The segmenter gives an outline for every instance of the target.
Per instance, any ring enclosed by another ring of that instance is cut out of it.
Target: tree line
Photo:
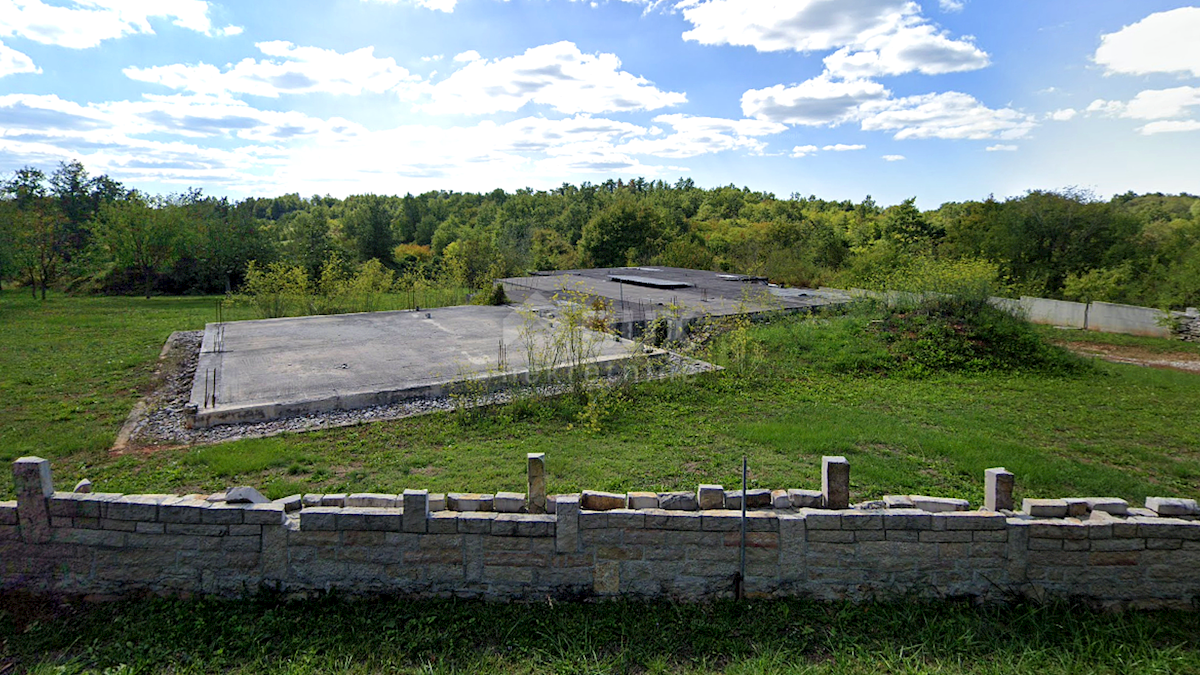
[[[191,190],[162,197],[131,189],[106,176],[91,177],[80,162],[65,162],[49,173],[34,167],[22,168],[0,182],[0,283],[22,284],[43,297],[48,287],[74,293],[207,294],[237,291],[252,266],[283,265],[315,280],[335,266],[351,275],[372,260],[402,280],[483,288],[496,278],[543,270],[634,265],[662,265],[758,274],[787,285],[938,290],[938,285],[975,284],[999,294],[1120,302],[1170,308],[1200,305],[1200,199],[1192,195],[1124,194],[1105,201],[1084,190],[1031,191],[1012,198],[948,203],[924,212],[911,199],[885,208],[871,199],[831,201],[795,193],[787,198],[735,186],[700,188],[689,178],[670,183],[639,178],[561,186],[553,190],[475,193],[433,191],[420,194],[250,198],[235,202]]]

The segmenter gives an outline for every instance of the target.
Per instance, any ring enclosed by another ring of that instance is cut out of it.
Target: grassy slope
[[[692,489],[699,482],[736,483],[741,454],[749,455],[752,484],[765,487],[814,487],[821,454],[846,454],[852,462],[855,499],[890,493],[923,492],[981,499],[982,469],[1003,464],[1018,474],[1018,496],[1115,495],[1138,501],[1146,495],[1190,494],[1200,474],[1200,427],[1192,422],[1200,403],[1197,375],[1102,363],[1089,375],[1061,377],[1016,374],[940,375],[924,378],[842,376],[818,366],[856,343],[853,338],[807,322],[786,321],[753,331],[764,358],[749,364],[733,362],[728,372],[642,386],[612,408],[599,433],[580,423],[581,408],[571,400],[513,405],[474,415],[451,414],[200,448],[165,449],[150,455],[109,456],[106,449],[149,376],[157,352],[171,330],[199,328],[212,314],[212,299],[53,298],[45,307],[8,291],[0,297],[0,460],[33,453],[52,458],[60,486],[88,476],[104,491],[162,491],[217,490],[231,484],[258,484],[275,496],[301,491],[398,491],[411,486],[440,491],[521,489],[524,452],[545,451],[550,461],[550,490],[603,489]],[[0,479],[0,494],[11,494],[11,483]]]
[[[1098,614],[1064,605],[977,608],[955,603],[846,606],[798,600],[678,606],[664,603],[485,604],[474,602],[409,602],[381,599],[343,603],[333,599],[287,603],[271,600],[243,602],[145,600],[95,606],[60,617],[14,598],[0,598],[0,668],[6,657],[20,659],[30,673],[382,673],[833,673],[873,675],[877,673],[1035,673],[1042,675],[1074,673],[1200,673],[1200,625],[1192,615],[1179,613]]]

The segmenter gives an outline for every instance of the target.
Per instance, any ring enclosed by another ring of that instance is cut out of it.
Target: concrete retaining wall
[[[1102,302],[1093,302],[1090,306],[1087,328],[1101,332],[1116,333],[1166,338],[1170,338],[1174,335],[1167,321],[1171,315],[1160,310],[1135,306]]]
[[[429,509],[440,500],[420,490],[400,495],[298,496],[266,503],[237,505],[190,497],[53,492],[47,461],[25,457],[14,465],[19,500],[0,504],[0,587],[42,593],[114,597],[140,593],[245,595],[266,587],[291,592],[397,593],[409,596],[447,596],[518,600],[623,596],[695,600],[734,595],[743,540],[740,506],[743,495],[704,485],[697,493],[566,494],[553,501],[554,514]],[[746,511],[744,592],[749,596],[864,600],[900,596],[1010,599],[1024,595],[1082,597],[1109,606],[1194,608],[1200,593],[1200,527],[1194,500],[1147,500],[1154,509],[1127,509],[1120,500],[1027,501],[1024,510],[958,511],[962,501],[920,497],[893,497],[857,508],[809,508],[796,504],[836,502],[850,471],[844,462],[827,464],[824,491],[748,491],[747,505],[769,503]],[[524,512],[537,502],[503,495],[452,495],[446,502],[460,508],[516,508]],[[989,504],[1011,498],[1011,473],[1006,487],[988,476]],[[651,502],[659,508],[626,508]]]
[[[1021,307],[1030,322],[1034,323],[1083,329],[1089,328],[1089,310],[1087,304],[1065,301],[1022,296],[1019,301]]]

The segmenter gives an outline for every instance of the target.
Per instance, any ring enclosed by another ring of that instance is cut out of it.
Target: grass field
[[[572,399],[517,403],[471,414],[456,413],[204,447],[179,447],[117,456],[107,452],[126,414],[149,383],[158,352],[170,331],[199,328],[214,316],[212,298],[52,298],[44,304],[7,290],[0,300],[0,461],[32,453],[52,459],[58,484],[66,486],[85,476],[106,492],[215,491],[234,484],[258,485],[273,497],[304,491],[492,491],[522,487],[525,452],[547,452],[552,493],[586,489],[690,489],[700,482],[735,483],[743,453],[748,457],[754,487],[815,487],[822,454],[845,454],[852,463],[853,498],[866,500],[887,493],[930,493],[981,501],[983,469],[1003,465],[1017,473],[1018,496],[1114,495],[1137,501],[1148,495],[1193,495],[1200,473],[1199,377],[1194,374],[1099,362],[1079,373],[1054,376],[1028,372],[936,373],[919,376],[841,374],[829,365],[862,346],[858,338],[824,322],[789,319],[749,330],[758,357],[735,360],[724,351],[711,357],[729,367],[728,371],[636,386],[623,398],[609,399],[597,424],[588,424],[584,406]],[[1143,338],[1121,338],[1153,347],[1165,342]],[[0,479],[0,495],[11,494],[11,481]],[[1180,350],[1196,350],[1196,345],[1165,343]],[[1092,334],[1072,333],[1071,340],[1093,339]]]
[[[981,501],[983,469],[1003,464],[1017,473],[1018,496],[1114,495],[1137,501],[1150,494],[1195,496],[1200,469],[1200,375],[1098,362],[1051,375],[1022,369],[973,373],[871,371],[881,353],[853,321],[784,319],[718,343],[710,357],[729,368],[721,373],[643,384],[605,402],[594,416],[576,399],[526,401],[470,413],[456,412],[298,435],[113,456],[108,450],[128,410],[151,382],[155,360],[169,332],[198,328],[214,317],[213,298],[63,298],[37,303],[20,293],[0,292],[0,461],[34,453],[51,459],[61,488],[87,476],[105,491],[214,491],[233,484],[258,485],[273,497],[302,491],[519,490],[523,484],[524,452],[547,452],[550,491],[694,488],[698,482],[736,483],[742,455],[748,456],[753,487],[816,487],[821,454],[846,454],[851,460],[855,500],[891,493],[929,493]],[[0,675],[27,673],[872,673],[1200,673],[1200,622],[1194,614],[1165,612],[1110,615],[1064,604],[980,608],[956,602],[850,606],[800,600],[693,605],[618,603],[509,605],[388,599],[296,601],[267,597],[245,602],[155,600],[66,607],[0,594]],[[1200,353],[1194,345],[1075,332],[1068,339],[1133,345],[1147,351]],[[12,494],[11,480],[0,477],[0,499]]]
[[[1100,614],[1067,605],[976,608],[962,603],[871,605],[820,604],[801,600],[693,605],[630,603],[504,605],[447,601],[407,602],[389,599],[342,602],[335,598],[291,603],[270,599],[242,602],[145,600],[65,610],[0,596],[0,670],[8,662],[37,675],[157,673],[301,674],[314,673],[476,673],[812,674],[875,675],[885,673],[1187,674],[1200,672],[1200,626],[1194,615],[1179,613]]]

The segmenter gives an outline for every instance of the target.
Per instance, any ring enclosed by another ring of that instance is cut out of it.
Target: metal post
[[[747,497],[747,458],[743,455],[742,480],[741,505],[740,540],[740,557],[739,570],[737,578],[736,593],[736,598],[741,601],[745,596],[746,539],[746,519]]]

